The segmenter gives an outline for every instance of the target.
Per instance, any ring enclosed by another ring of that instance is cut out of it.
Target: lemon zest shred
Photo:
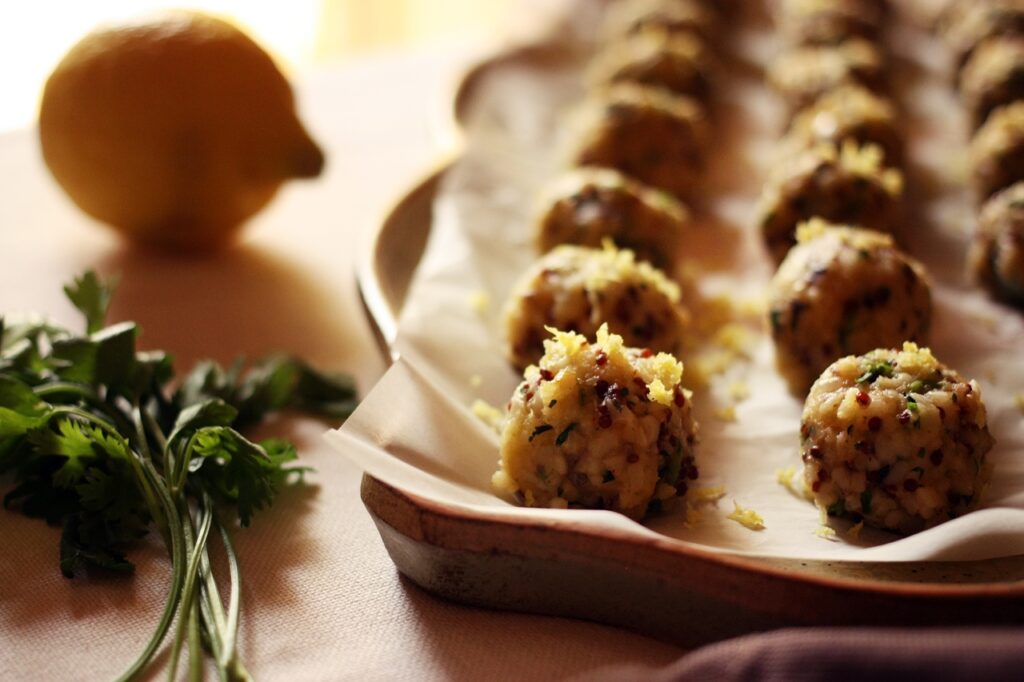
[[[749,529],[756,531],[763,530],[765,526],[763,518],[755,511],[741,507],[735,500],[734,503],[734,510],[726,517],[730,520],[732,520]]]
[[[726,405],[715,410],[713,414],[718,420],[725,422],[734,422],[738,421],[735,405]]]
[[[501,432],[504,424],[505,416],[503,411],[482,400],[478,399],[473,402],[471,408],[472,414],[497,433]]]
[[[489,311],[491,303],[491,297],[485,290],[478,290],[470,294],[469,301],[469,305],[474,312],[481,317],[486,315]]]
[[[821,538],[831,541],[837,541],[837,534],[835,530],[829,526],[821,525],[816,528],[815,535]]]

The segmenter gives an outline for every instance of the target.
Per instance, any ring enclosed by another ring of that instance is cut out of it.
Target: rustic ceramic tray
[[[367,475],[362,482],[362,497],[398,570],[430,592],[454,601],[486,607],[578,618],[621,626],[688,647],[746,632],[797,625],[926,625],[1024,622],[1024,556],[976,562],[870,563],[746,558],[699,550],[669,538],[625,536],[564,527],[555,522],[532,520],[510,523],[483,517],[406,493]],[[360,292],[384,352],[392,357],[397,318],[431,229],[433,203],[447,166],[457,157],[457,150],[397,203],[386,217],[358,271]],[[463,80],[455,98],[453,131],[474,88],[488,70],[517,61],[539,66],[554,56],[550,47],[532,47],[505,53],[477,66]]]

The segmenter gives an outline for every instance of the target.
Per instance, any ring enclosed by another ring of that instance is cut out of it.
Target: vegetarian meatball
[[[546,208],[537,222],[536,242],[540,252],[546,252],[562,244],[574,244],[599,248],[605,239],[610,239],[619,247],[632,250],[638,258],[660,267],[671,267],[675,261],[681,238],[689,223],[689,213],[683,204],[669,194],[650,188],[611,169],[583,168],[571,172],[554,185],[545,200]]]
[[[858,83],[872,90],[879,91],[883,86],[885,61],[879,48],[868,40],[853,38],[835,45],[821,46],[805,46],[791,49],[780,56],[768,66],[768,81],[789,103],[793,111],[798,111],[808,106],[824,94],[843,84]]]
[[[636,33],[612,43],[597,56],[590,70],[590,78],[598,85],[621,82],[631,82],[663,88],[672,92],[702,100],[707,96],[709,88],[709,62],[705,44],[701,39],[691,34],[671,34],[660,31],[645,31]]]
[[[1024,101],[1019,101],[993,111],[984,125],[979,129],[970,145],[970,158],[974,183],[980,197],[984,199],[1024,178]]]
[[[605,21],[605,32],[607,36],[614,37],[655,29],[675,34],[692,34],[704,39],[711,39],[713,32],[714,17],[700,0],[621,0],[609,5]]]
[[[798,231],[798,243],[789,253],[772,280],[769,293],[770,324],[776,352],[776,365],[794,393],[803,396],[823,370],[840,356],[863,353],[876,348],[898,347],[905,341],[926,342],[932,311],[930,287],[922,265],[899,250],[889,235],[867,230],[829,225],[818,219],[801,226]]]
[[[819,143],[828,142],[839,145],[848,140],[854,141],[860,145],[877,144],[883,151],[885,163],[890,166],[900,167],[903,155],[903,138],[899,123],[899,117],[892,102],[857,84],[846,84],[838,87],[820,98],[809,107],[796,116],[782,146],[791,153],[808,149]]]
[[[591,337],[603,323],[608,323],[612,331],[622,335],[628,345],[658,351],[675,352],[681,340],[687,318],[678,286],[666,278],[664,274],[646,262],[637,262],[632,251],[617,249],[609,245],[602,249],[571,246],[559,246],[536,261],[515,287],[507,307],[505,317],[510,360],[518,370],[537,362],[543,353],[548,327],[574,331]]]
[[[947,43],[954,54],[955,63],[958,69],[963,67],[978,47],[986,40],[995,36],[1024,35],[1024,0],[962,0],[951,7],[943,21],[942,32]]]
[[[897,170],[882,166],[882,149],[874,145],[859,147],[849,139],[839,147],[829,144],[820,145],[793,157],[775,169],[766,184],[759,206],[760,224],[767,246],[778,263],[795,242],[795,231],[798,224],[815,217],[836,223],[855,225],[884,232],[893,232],[898,215],[902,188],[902,174]]]
[[[996,296],[1024,308],[1024,181],[1018,182],[989,199],[981,211],[970,254],[970,265],[974,276]]]
[[[776,21],[787,43],[801,45],[832,45],[854,37],[877,41],[881,31],[882,13],[877,4],[866,0],[784,0],[777,5]]]
[[[508,416],[501,438],[500,470],[492,477],[495,489],[512,494],[527,506],[563,508],[570,507],[610,509],[638,519],[686,495],[687,488],[699,475],[694,459],[697,425],[691,414],[691,394],[680,386],[683,367],[674,357],[625,346],[622,338],[599,327],[594,344],[573,332],[557,332],[545,342],[545,353],[537,366],[529,366],[508,405]]]
[[[704,150],[709,133],[703,108],[694,99],[673,95],[659,89],[633,84],[620,83],[610,88],[584,109],[581,140],[575,158],[577,165],[610,167],[682,198],[692,192],[704,167]]]
[[[985,458],[994,443],[986,424],[986,412],[978,385],[939,363],[930,351],[907,342],[901,350],[876,350],[861,356],[848,356],[837,361],[817,379],[806,401],[801,422],[801,454],[804,464],[804,475],[817,506],[831,516],[847,517],[880,528],[911,534],[976,509],[989,480],[992,468]]]
[[[962,71],[960,83],[962,101],[975,127],[982,125],[994,109],[1011,103],[1024,97],[1024,37],[1004,37],[990,39],[977,48]]]

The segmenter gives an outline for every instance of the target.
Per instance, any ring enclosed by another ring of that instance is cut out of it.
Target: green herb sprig
[[[13,479],[13,487],[3,498],[4,506],[61,527],[59,570],[69,578],[85,567],[128,573],[134,569],[125,553],[155,525],[170,555],[172,571],[166,606],[148,644],[120,679],[132,679],[148,666],[178,615],[169,666],[169,679],[175,678],[183,642],[189,641],[189,678],[202,674],[202,648],[214,659],[221,680],[249,679],[235,648],[240,609],[240,570],[225,517],[235,513],[241,526],[249,525],[255,513],[269,506],[284,484],[302,477],[308,468],[295,465],[296,449],[284,440],[249,441],[238,429],[254,424],[271,412],[291,407],[341,420],[357,405],[355,386],[348,376],[323,374],[292,357],[272,357],[247,368],[240,361],[225,369],[212,362],[200,363],[172,392],[173,364],[167,353],[137,351],[138,326],[129,322],[104,326],[113,290],[90,271],[64,288],[69,299],[85,318],[86,333],[78,334],[43,320],[12,323],[0,317],[0,476]],[[212,573],[208,549],[211,533],[219,536],[227,555],[231,587],[226,611]]]

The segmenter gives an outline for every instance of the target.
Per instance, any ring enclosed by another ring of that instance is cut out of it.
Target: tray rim
[[[684,563],[698,562],[736,576],[740,582],[759,582],[787,592],[795,587],[808,588],[820,598],[837,594],[852,595],[847,605],[853,607],[859,598],[867,596],[899,600],[914,599],[937,600],[951,605],[963,601],[974,602],[973,614],[982,615],[996,603],[1015,606],[1018,622],[1024,622],[1024,579],[996,580],[971,583],[854,578],[803,570],[799,567],[857,565],[849,561],[792,560],[793,566],[778,565],[778,561],[767,558],[723,554],[683,544],[668,538],[662,541],[644,536],[609,538],[598,532],[588,533],[578,527],[570,529],[528,519],[513,524],[449,506],[403,491],[364,473],[361,498],[374,519],[399,571],[411,577],[415,572],[410,554],[393,552],[382,525],[419,545],[473,553],[485,550],[450,534],[423,533],[423,515],[451,529],[465,524],[498,530],[512,527],[552,534],[553,542],[576,542],[583,537],[587,545],[606,543],[618,548],[651,550]],[[385,358],[393,363],[399,356],[394,346],[397,330],[397,321],[406,291],[390,291],[383,275],[381,258],[390,240],[410,230],[423,229],[423,244],[431,227],[430,212],[426,216],[415,214],[426,200],[429,206],[447,169],[461,156],[466,144],[461,122],[467,101],[480,77],[498,64],[558,49],[545,41],[499,50],[468,68],[457,81],[448,101],[452,104],[443,119],[448,128],[442,138],[449,142],[434,165],[392,205],[375,227],[370,248],[360,258],[356,270],[357,286],[369,320]],[[872,566],[893,568],[909,574],[940,562],[872,563]],[[974,568],[993,560],[941,562],[943,566]],[[433,593],[459,600],[458,596],[413,577],[415,581]],[[394,508],[413,508],[416,513],[394,515]],[[1005,559],[1024,568],[1024,555]],[[496,606],[515,609],[515,605]]]

